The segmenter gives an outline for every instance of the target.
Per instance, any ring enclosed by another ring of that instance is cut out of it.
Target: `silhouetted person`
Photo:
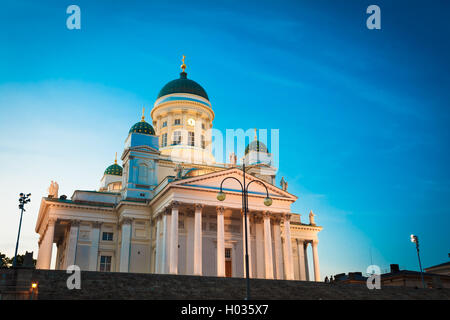
[[[329,280],[327,276],[326,276],[324,281],[325,283],[329,283]]]

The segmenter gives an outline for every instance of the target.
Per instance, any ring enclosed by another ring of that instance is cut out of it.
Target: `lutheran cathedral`
[[[316,225],[311,210],[308,221],[303,221],[299,214],[291,212],[291,206],[298,198],[287,191],[287,184],[282,179],[282,188],[276,187],[273,160],[266,145],[255,138],[245,149],[244,166],[237,165],[235,155],[229,163],[217,163],[212,153],[211,129],[215,114],[206,91],[196,82],[188,78],[183,56],[182,71],[179,78],[169,82],[160,90],[151,112],[151,124],[145,120],[144,114],[139,122],[132,125],[128,133],[124,132],[125,142],[119,165],[118,159],[104,171],[98,191],[75,190],[70,200],[64,196],[58,197],[58,185],[53,181],[47,196],[42,198],[35,230],[40,236],[37,269],[51,269],[52,250],[56,250],[55,270],[77,264],[84,271],[156,273],[229,277],[245,277],[245,225],[247,225],[249,265],[249,276],[254,278],[320,281],[318,249],[318,234],[323,228]],[[242,206],[241,186],[234,180],[243,181],[244,175],[247,183],[254,181],[248,191],[248,213],[246,221]],[[312,271],[309,267],[308,257],[312,258]]]

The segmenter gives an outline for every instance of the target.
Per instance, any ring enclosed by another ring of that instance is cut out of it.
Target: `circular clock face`
[[[195,120],[191,118],[189,119],[188,119],[187,123],[189,124],[187,125],[194,126],[195,124]]]

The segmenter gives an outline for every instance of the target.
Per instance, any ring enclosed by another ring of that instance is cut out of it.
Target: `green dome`
[[[153,127],[148,123],[144,121],[141,121],[133,125],[129,131],[129,133],[138,133],[150,135],[155,135],[155,132]]]
[[[157,99],[163,96],[176,93],[187,93],[197,95],[209,100],[208,96],[205,90],[196,82],[187,78],[187,72],[180,72],[180,78],[169,82],[162,88],[158,95]]]
[[[265,144],[257,140],[253,140],[249,145],[248,144],[245,150],[245,154],[246,154],[250,151],[254,151],[268,153],[268,149],[265,145]]]
[[[104,174],[108,174],[113,175],[122,176],[122,172],[123,170],[121,166],[117,164],[112,164],[114,165],[110,165],[105,171]]]

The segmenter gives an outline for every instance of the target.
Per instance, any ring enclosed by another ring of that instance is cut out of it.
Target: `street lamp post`
[[[411,237],[411,242],[415,243],[416,247],[419,264],[421,274],[421,278],[422,282],[424,288],[426,288],[424,280],[423,272],[421,264],[420,256],[419,251],[419,240],[417,236],[412,234],[410,237]]]
[[[25,204],[31,201],[32,200],[28,198],[31,196],[31,193],[30,193],[26,195],[24,193],[20,193],[19,204],[19,209],[21,209],[21,211],[19,227],[16,245],[14,258],[13,261],[13,268],[15,268],[17,263],[17,256],[19,241],[21,228],[23,212],[26,211],[24,207]]]
[[[222,180],[219,193],[217,195],[217,199],[220,201],[224,201],[227,195],[222,191],[222,187],[225,180],[229,179],[233,179],[237,181],[241,187],[242,201],[242,206],[244,211],[245,245],[245,259],[246,281],[246,300],[250,300],[249,262],[248,249],[248,228],[247,223],[248,201],[248,189],[249,185],[253,182],[257,182],[264,186],[266,190],[266,197],[264,200],[264,204],[269,207],[272,203],[272,200],[269,196],[268,190],[266,185],[262,182],[258,180],[251,180],[246,186],[245,175],[245,164],[244,162],[242,167],[243,175],[243,183],[234,177],[227,177]]]

